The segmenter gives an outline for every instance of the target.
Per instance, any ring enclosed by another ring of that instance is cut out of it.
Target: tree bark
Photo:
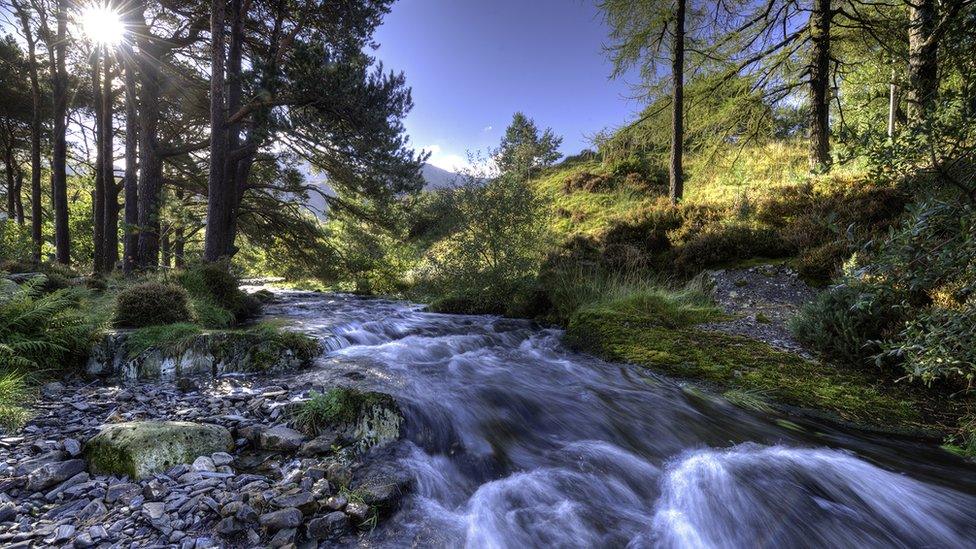
[[[12,4],[17,12],[28,47],[28,66],[31,89],[32,106],[30,155],[31,159],[31,211],[32,257],[35,263],[40,263],[43,240],[42,229],[42,194],[41,171],[41,101],[36,52],[36,42],[32,32],[27,11],[17,0],[12,0]]]
[[[67,144],[66,137],[68,94],[68,77],[66,67],[67,23],[68,0],[57,0],[57,34],[54,42],[48,44],[51,54],[53,106],[53,147],[51,164],[56,254],[57,261],[62,264],[70,264],[70,239],[68,223],[67,182],[66,164],[67,158]]]
[[[15,212],[16,221],[18,225],[24,225],[25,221],[24,211],[22,197],[22,191],[24,176],[23,171],[19,164],[15,164],[15,171],[16,177],[14,190]]]
[[[103,133],[104,128],[103,121],[103,97],[100,61],[103,53],[102,48],[98,47],[93,54],[92,61],[93,108],[95,115],[95,144],[96,150],[95,173],[95,181],[92,204],[93,212],[93,272],[97,275],[103,272],[104,264],[104,247],[105,177],[104,173],[103,144],[105,137]]]
[[[161,234],[160,247],[161,251],[160,256],[160,266],[166,268],[171,268],[171,247],[170,232],[168,224],[163,224]]]
[[[11,128],[4,128],[5,135],[4,138],[4,159],[6,182],[6,207],[8,219],[14,220],[16,215],[15,204],[15,187],[16,189],[13,151],[14,147],[13,142],[13,134]]]
[[[228,142],[224,96],[225,56],[225,0],[212,0],[211,27],[212,42],[211,49],[211,97],[210,120],[211,129],[210,156],[210,170],[208,182],[208,203],[204,255],[204,259],[209,262],[217,261],[226,256],[229,249],[229,219],[233,206],[233,192],[228,182],[229,178],[224,176]]]
[[[138,160],[139,124],[137,103],[136,76],[132,58],[135,53],[129,48],[124,63],[125,83],[126,121],[125,148],[124,202],[124,231],[123,270],[126,275],[131,274],[137,266],[138,244],[138,168],[137,164]]]
[[[937,74],[938,70],[937,42],[933,37],[937,21],[937,0],[911,0],[908,4],[909,32],[909,58],[907,100],[909,124],[917,124],[924,121],[937,97],[938,89]]]
[[[683,119],[684,110],[683,106],[685,18],[686,0],[677,0],[675,19],[675,29],[672,47],[672,77],[673,81],[672,100],[672,127],[669,178],[669,195],[672,204],[677,204],[683,197],[683,140],[684,136]]]
[[[161,81],[159,53],[161,49],[157,38],[150,34],[142,7],[140,3],[135,12],[136,26],[135,33],[140,50],[138,60],[140,82],[139,95],[139,161],[138,194],[138,224],[139,228],[137,254],[137,266],[141,269],[155,268],[158,264],[159,249],[161,195],[163,180],[158,130],[160,114],[160,103]]]
[[[830,0],[814,0],[814,6],[811,12],[809,24],[812,44],[812,56],[808,70],[810,91],[809,152],[809,163],[812,171],[822,171],[828,168],[831,163],[829,136],[829,95],[830,31],[832,14]]]
[[[106,54],[103,64],[102,107],[102,169],[104,200],[103,223],[103,237],[104,241],[102,270],[107,273],[113,271],[118,261],[118,228],[119,206],[118,198],[119,190],[115,180],[114,165],[113,99],[112,84],[112,69],[111,58]]]

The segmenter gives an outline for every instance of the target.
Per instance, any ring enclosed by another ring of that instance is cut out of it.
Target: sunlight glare
[[[86,8],[82,14],[81,23],[82,28],[87,37],[97,43],[105,45],[116,45],[122,42],[125,33],[125,29],[119,13],[107,5],[100,5],[96,4]]]

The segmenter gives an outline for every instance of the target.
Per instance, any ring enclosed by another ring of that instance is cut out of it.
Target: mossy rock
[[[138,421],[115,424],[107,426],[85,444],[84,454],[93,473],[126,475],[134,479],[141,479],[183,463],[192,463],[197,457],[218,452],[228,452],[234,449],[233,437],[226,428],[217,425],[187,422]]]
[[[384,446],[399,439],[402,435],[405,420],[401,410],[394,398],[387,394],[375,392],[364,392],[353,389],[338,387],[323,393],[313,392],[310,399],[300,404],[293,413],[293,423],[302,430],[313,436],[325,431],[333,432],[341,439],[350,443],[359,451],[366,451],[375,447]]]

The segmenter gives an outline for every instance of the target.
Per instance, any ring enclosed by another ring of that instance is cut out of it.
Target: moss
[[[858,424],[912,430],[924,427],[919,404],[914,395],[901,388],[883,384],[874,377],[858,372],[848,371],[775,350],[764,343],[742,337],[698,329],[689,323],[680,324],[656,314],[642,314],[608,305],[582,309],[572,316],[566,334],[567,342],[574,348],[596,354],[610,360],[633,363],[675,376],[703,381],[723,389],[767,396],[773,402],[788,406],[827,412],[833,417]]]
[[[127,352],[130,358],[137,356],[150,348],[156,348],[177,353],[181,352],[182,348],[194,337],[202,333],[201,329],[196,325],[188,323],[174,323],[176,324],[157,325],[141,328],[131,333],[126,340]]]
[[[303,403],[294,416],[295,425],[310,434],[317,434],[325,425],[348,424],[358,421],[365,412],[376,406],[396,407],[395,403],[391,397],[382,393],[364,392],[341,387],[331,389],[324,393],[312,392],[309,399]]]
[[[134,479],[143,478],[182,463],[191,463],[196,457],[222,451],[232,451],[234,446],[232,437],[226,429],[217,425],[182,422],[167,422],[148,421],[114,424],[106,427],[85,444],[84,453],[91,471],[97,473],[127,475]]]

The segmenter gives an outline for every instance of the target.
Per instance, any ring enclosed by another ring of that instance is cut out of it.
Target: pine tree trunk
[[[118,253],[119,189],[116,183],[114,168],[114,150],[112,74],[111,58],[106,56],[103,65],[102,127],[103,139],[102,155],[103,161],[104,211],[103,215],[104,225],[103,234],[104,242],[103,251],[104,255],[103,272],[110,272],[114,270],[119,258]]]
[[[204,255],[204,259],[210,262],[217,261],[226,256],[229,246],[229,217],[232,211],[233,201],[232,190],[224,173],[227,154],[228,141],[224,95],[225,27],[225,0],[213,0],[212,5],[211,28],[212,41],[211,52],[211,98],[210,121],[211,128],[210,151],[210,170],[208,184],[208,203]]]
[[[924,121],[937,97],[938,87],[937,75],[938,68],[937,44],[932,35],[936,25],[937,9],[937,0],[912,0],[908,5],[909,31],[909,58],[907,100],[909,124],[913,125]]]
[[[24,175],[22,170],[19,165],[15,164],[15,171],[16,177],[14,194],[15,206],[15,215],[17,224],[23,226],[25,222],[24,211],[22,197],[22,191]]]
[[[13,135],[10,129],[5,127],[4,146],[4,159],[6,182],[6,203],[7,219],[14,220],[16,215],[15,204],[15,186],[16,188],[13,153]]]
[[[104,51],[99,47],[92,56],[93,109],[95,114],[95,144],[96,150],[95,173],[95,181],[92,204],[93,212],[93,272],[97,275],[103,271],[104,265],[104,239],[105,181],[103,153],[105,140],[103,118],[103,97],[100,60]]]
[[[123,270],[126,275],[131,274],[137,266],[138,244],[138,171],[137,166],[138,158],[139,124],[137,104],[136,75],[132,59],[133,51],[129,48],[124,62],[126,121],[125,146],[124,203],[124,232],[123,255]]]
[[[682,199],[683,193],[683,121],[684,107],[683,103],[685,19],[686,0],[677,0],[677,5],[675,17],[675,29],[672,48],[672,69],[673,87],[672,110],[672,128],[670,162],[669,179],[670,184],[669,195],[672,204],[676,204]]]
[[[70,264],[70,239],[68,222],[67,179],[66,163],[67,159],[67,145],[66,136],[68,97],[69,91],[66,64],[68,0],[57,0],[57,34],[54,43],[50,44],[52,61],[53,130],[53,146],[51,167],[55,234],[56,260],[62,264]]]
[[[142,269],[150,269],[158,266],[159,250],[160,220],[162,182],[162,160],[160,152],[158,129],[160,114],[160,81],[159,58],[160,48],[155,37],[151,36],[141,7],[136,9],[136,35],[140,50],[138,58],[140,83],[139,94],[139,159],[138,196],[138,228],[137,266]]]
[[[161,234],[161,239],[160,266],[166,268],[171,268],[171,249],[169,229],[168,224],[163,224]]]
[[[811,52],[812,56],[808,71],[810,83],[809,160],[811,170],[819,172],[828,168],[831,163],[829,136],[829,109],[830,91],[829,80],[831,11],[830,0],[815,0],[809,23],[812,45]]]
[[[31,28],[29,16],[24,6],[16,0],[11,0],[21,24],[21,28],[28,46],[28,67],[31,89],[32,108],[31,119],[31,142],[30,146],[31,166],[31,212],[32,258],[35,263],[40,263],[43,240],[42,229],[42,221],[41,142],[41,100],[36,51],[36,40]]]

